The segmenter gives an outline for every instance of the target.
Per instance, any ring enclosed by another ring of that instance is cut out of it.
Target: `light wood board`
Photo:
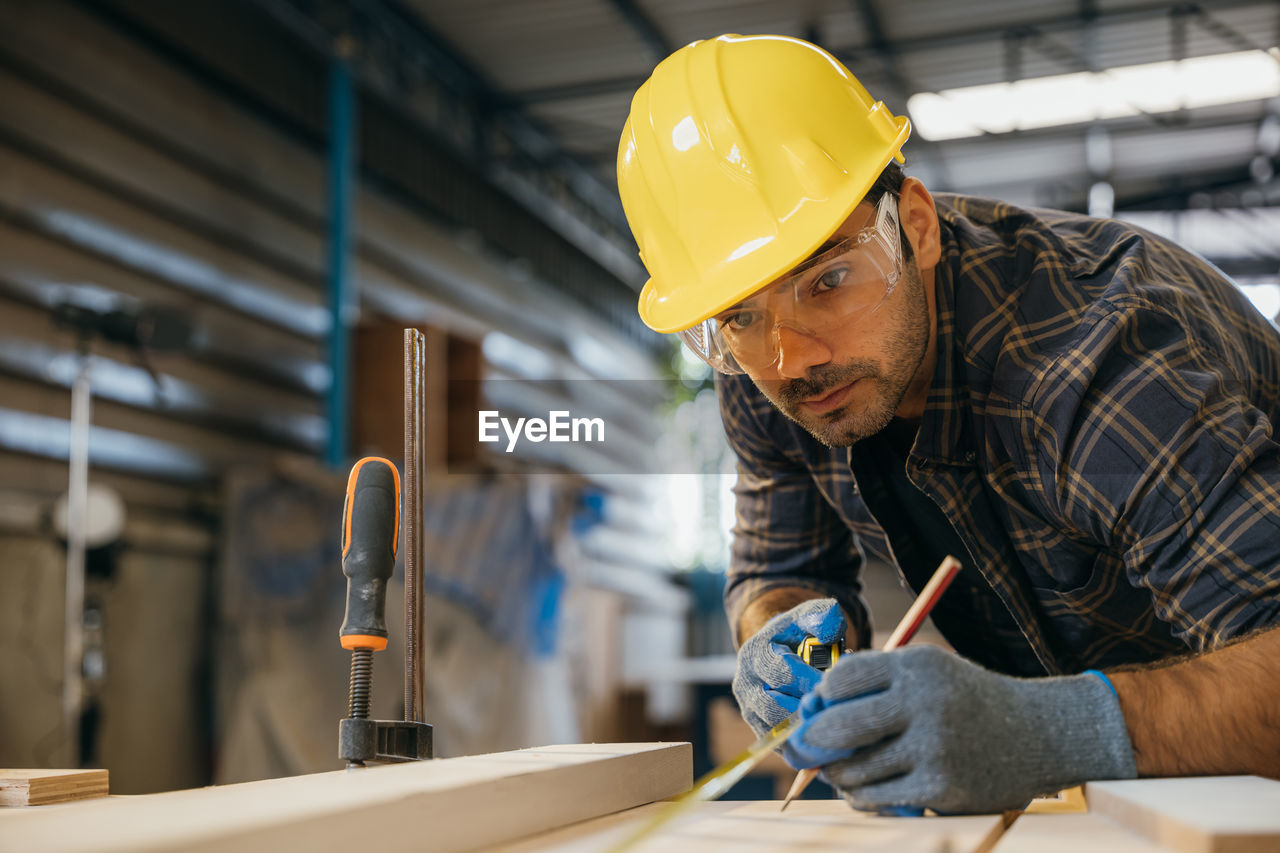
[[[1144,838],[1102,815],[1083,813],[1054,813],[1050,814],[1023,814],[1002,834],[991,853],[1173,853],[1172,849]]]
[[[1084,813],[1088,811],[1087,803],[1085,799],[1083,785],[1063,790],[1054,795],[1035,798],[1023,810],[1023,814],[1047,814]]]
[[[104,796],[108,793],[108,770],[101,769],[0,769],[0,806],[30,806],[51,804]]]
[[[748,850],[754,853],[777,851],[822,851],[851,850],[887,853],[970,853],[981,849],[985,840],[1002,829],[1002,816],[886,818],[855,812],[843,800],[797,800],[781,813],[781,801],[719,802],[700,803],[634,848],[635,853],[706,853],[729,850]],[[665,804],[657,803],[620,814],[596,819],[498,848],[505,853],[539,853],[544,850],[577,853],[606,850],[624,839]]]
[[[1089,783],[1086,787],[1086,796],[1091,811],[1107,816],[1147,838],[1185,853],[1280,853],[1280,782],[1253,776],[1223,776],[1132,780]]]
[[[691,746],[686,743],[564,745],[452,759],[374,767],[136,797],[115,797],[50,808],[0,811],[0,851],[84,851],[88,853],[151,853],[158,851],[273,853],[289,850],[459,851],[482,848],[673,796],[689,788],[692,781]]]

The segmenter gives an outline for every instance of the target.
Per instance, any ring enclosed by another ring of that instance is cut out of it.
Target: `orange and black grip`
[[[348,579],[345,617],[340,632],[340,642],[344,649],[385,649],[388,635],[385,618],[386,600],[386,585],[393,572],[398,541],[400,483],[398,471],[392,463],[381,457],[366,457],[357,462],[350,472],[344,506],[342,533],[342,567]]]

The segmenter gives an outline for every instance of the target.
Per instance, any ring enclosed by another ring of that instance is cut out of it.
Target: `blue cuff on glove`
[[[802,719],[797,729],[787,742],[784,752],[784,756],[788,762],[799,769],[819,767],[851,757],[856,749],[834,749],[822,748],[805,742],[806,730],[816,715],[836,703],[829,700],[816,691],[808,692],[797,704],[802,714]],[[883,688],[878,688],[840,698],[836,701],[841,703],[857,699],[862,699],[883,692]]]

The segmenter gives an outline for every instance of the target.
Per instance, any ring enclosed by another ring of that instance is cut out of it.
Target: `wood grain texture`
[[[105,796],[108,792],[108,770],[101,769],[0,769],[0,806],[27,806],[44,805]]]
[[[936,853],[943,850],[966,853],[980,849],[985,839],[1002,826],[1000,815],[963,817],[886,818],[855,812],[840,800],[797,800],[781,813],[781,801],[734,802],[722,801],[695,804],[689,812],[634,848],[637,853],[708,853],[727,850],[749,850],[754,853],[851,850],[890,853]],[[540,853],[544,851],[579,853],[604,850],[621,841],[642,822],[647,820],[664,804],[655,804],[608,816],[497,848],[504,853]]]
[[[1185,853],[1280,853],[1280,782],[1253,776],[1225,776],[1132,780],[1089,783],[1085,789],[1091,811],[1108,817],[1149,839]]]
[[[1103,815],[1084,813],[1054,813],[1050,814],[1023,814],[1007,829],[992,849],[992,853],[1118,853],[1172,853],[1172,849],[1144,838]]]
[[[691,746],[685,743],[567,745],[320,774],[69,805],[42,814],[39,810],[0,811],[0,851],[81,851],[85,853],[153,853],[161,851],[272,853],[288,850],[460,851],[483,848],[682,793],[692,782]]]

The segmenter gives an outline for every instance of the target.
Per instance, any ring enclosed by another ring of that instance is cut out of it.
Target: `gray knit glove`
[[[1088,781],[1135,777],[1136,769],[1125,722],[1116,696],[1106,682],[1092,674],[1022,680],[994,673],[937,647],[921,645],[888,652],[868,651],[844,655],[801,705],[805,720],[790,741],[791,753],[807,767],[824,767],[823,775],[854,808],[871,810],[905,806],[926,807],[945,813],[988,813],[1021,807],[1034,797]]]
[[[733,683],[733,692],[743,716],[759,737],[798,709],[801,698],[818,684],[823,673],[805,664],[795,650],[808,635],[824,643],[833,643],[843,636],[845,629],[843,613],[834,598],[810,600],[772,618],[755,634],[744,642],[738,654],[738,664]],[[789,751],[784,748],[783,755],[790,760]],[[798,768],[806,765],[792,764]]]

